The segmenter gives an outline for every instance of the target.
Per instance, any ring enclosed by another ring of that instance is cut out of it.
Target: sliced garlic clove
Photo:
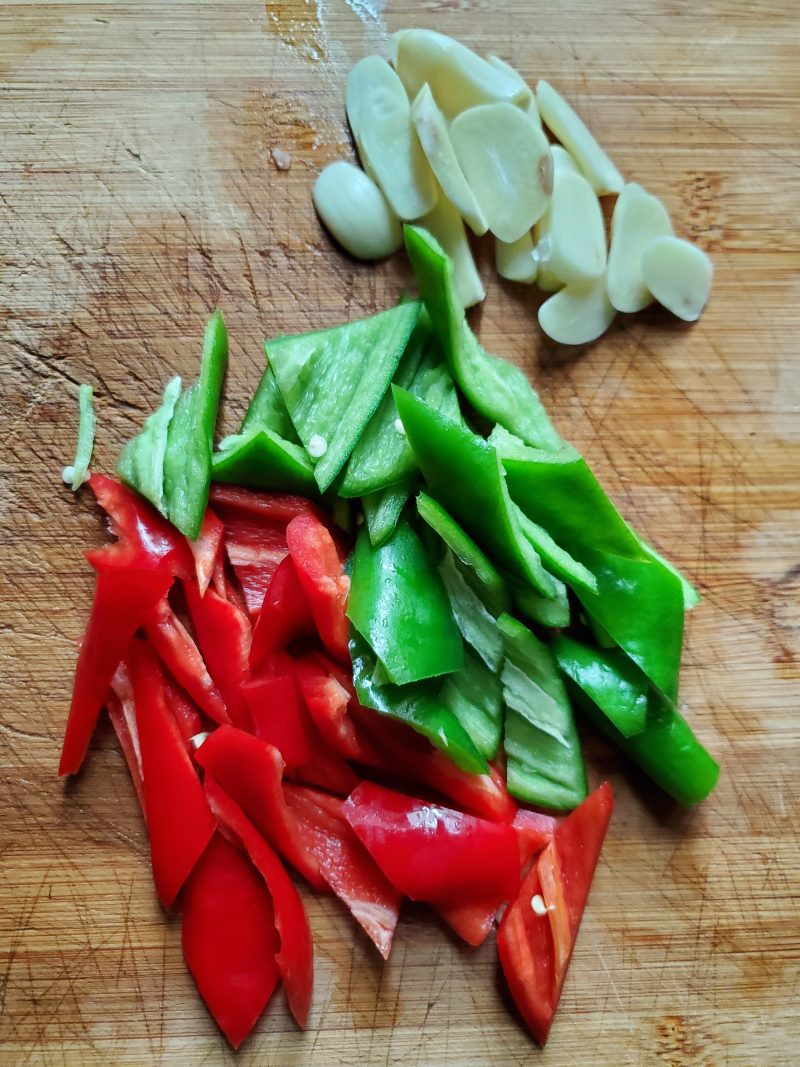
[[[536,283],[537,287],[543,292],[548,293],[554,293],[564,288],[565,283],[560,279],[546,266],[540,265],[537,270]]]
[[[597,194],[620,193],[624,183],[621,174],[574,110],[548,82],[541,80],[536,85],[536,99],[540,115],[547,126],[571,154]]]
[[[698,319],[708,300],[713,273],[713,266],[708,256],[700,249],[689,242],[673,236],[660,236],[650,240],[643,249],[641,262],[644,282],[657,301],[681,319],[691,322]]]
[[[531,229],[547,208],[552,187],[552,158],[549,144],[543,132],[526,113],[511,104],[501,103],[475,107],[461,113],[452,123],[450,133],[458,161],[493,234],[505,242],[516,241]]]
[[[581,174],[581,170],[570,153],[560,145],[552,144],[551,149],[554,167],[554,171],[559,169],[568,170],[574,173]]]
[[[495,262],[497,273],[502,277],[510,281],[528,284],[533,283],[537,278],[538,263],[534,256],[534,247],[531,235],[529,231],[515,242],[505,243],[495,238]]]
[[[625,185],[616,202],[611,221],[611,238],[606,275],[607,290],[610,301],[618,311],[630,313],[638,311],[652,303],[654,298],[645,283],[642,268],[642,252],[652,238],[673,234],[668,212],[662,202],[634,182]]]
[[[517,82],[523,95],[516,105],[526,111],[537,125],[541,126],[541,121],[533,92],[516,69],[494,54],[486,56],[486,61],[496,69]]]
[[[438,187],[419,143],[411,116],[411,106],[402,83],[389,64],[379,57],[371,56],[360,61],[350,72],[347,83],[346,102],[347,115],[364,168],[381,188],[392,209],[403,220],[414,220],[429,212],[435,204],[438,194]]]
[[[539,239],[546,236],[549,241],[549,254],[545,257],[547,267],[567,284],[586,284],[603,274],[606,263],[606,239],[604,221],[598,199],[585,177],[559,166],[555,171],[553,194],[550,204],[537,229]]]
[[[344,161],[337,161],[327,166],[318,176],[312,191],[313,203],[322,221],[338,242],[354,257],[364,260],[380,259],[393,254],[402,246],[403,238],[401,225],[377,185],[359,167]]]
[[[616,313],[607,296],[604,278],[600,277],[590,286],[569,286],[554,294],[539,307],[538,318],[540,326],[547,336],[559,343],[569,345],[582,345],[594,341],[608,329]]]
[[[454,151],[444,116],[435,101],[430,88],[426,83],[415,98],[412,108],[412,118],[423,150],[443,193],[477,236],[486,233],[488,224],[468,184]]]
[[[429,231],[453,261],[455,287],[459,298],[465,308],[473,306],[485,299],[485,291],[476,267],[465,229],[461,217],[445,197],[440,197],[435,208],[418,223]]]
[[[459,42],[437,32],[420,29],[411,29],[394,36],[390,41],[390,52],[393,56],[396,70],[411,97],[415,98],[424,84],[428,83],[437,102],[447,116],[451,118],[467,108],[490,102],[506,102],[518,105],[526,96],[518,81],[490,64]]]

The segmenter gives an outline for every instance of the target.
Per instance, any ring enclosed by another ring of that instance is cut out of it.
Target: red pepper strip
[[[287,556],[286,527],[282,521],[235,515],[226,516],[224,541],[226,553],[243,589],[249,615],[256,615],[261,609],[269,584],[281,561]]]
[[[90,478],[89,483],[99,504],[109,516],[111,533],[118,538],[116,543],[86,552],[85,556],[94,569],[98,571],[113,568],[128,568],[140,570],[164,569],[177,576],[188,577],[194,573],[193,558],[186,539],[143,498],[114,479],[102,474],[95,474]]]
[[[494,822],[396,792],[369,782],[362,782],[343,805],[345,817],[378,866],[401,893],[416,901],[447,904],[495,901],[495,909],[515,894],[519,884],[519,855],[515,831],[509,824]]]
[[[280,949],[275,958],[285,986],[288,1004],[300,1028],[306,1027],[313,985],[313,948],[311,934],[305,909],[295,887],[278,857],[240,808],[211,776],[206,775],[204,786],[209,804],[224,834],[247,854],[252,864],[263,878],[272,899],[276,927],[280,941]]]
[[[164,665],[172,676],[202,710],[218,723],[226,723],[230,721],[221,693],[214,683],[197,646],[189,633],[173,611],[166,596],[149,614],[144,624],[145,632]]]
[[[275,989],[279,976],[275,955],[279,947],[271,898],[263,880],[246,857],[217,832],[189,878],[182,897],[182,944],[184,957],[200,994],[221,1030],[234,1048],[238,1048],[253,1028]]]
[[[551,816],[525,809],[519,809],[515,815],[512,824],[517,833],[520,855],[520,861],[523,869],[530,859],[549,844],[558,825],[558,820]]]
[[[442,918],[462,940],[475,947],[481,946],[492,929],[499,906],[494,899],[482,902],[472,902],[442,905],[437,905],[435,909]]]
[[[326,884],[320,873],[318,862],[308,839],[297,831],[296,821],[286,805],[281,783],[284,766],[279,752],[261,739],[230,726],[223,726],[216,729],[197,751],[196,760],[220,785],[242,809],[272,846],[316,889],[324,889]]]
[[[313,636],[316,632],[314,621],[291,557],[287,555],[279,564],[269,583],[254,629],[250,655],[250,666],[256,668],[268,654],[283,650],[293,641]]]
[[[217,560],[220,556],[223,541],[224,525],[211,509],[207,507],[199,535],[196,541],[188,543],[194,557],[196,577],[201,597],[203,596],[211,581]]]
[[[533,1036],[542,1046],[546,1042],[561,992],[565,972],[572,952],[594,873],[613,808],[611,789],[605,782],[557,826],[552,843],[531,868],[514,902],[508,908],[498,929],[498,947],[501,964],[514,1000]],[[563,913],[551,918],[549,907],[560,909]],[[557,858],[557,867],[552,861],[551,846]],[[539,899],[537,911],[533,905],[537,895]]]
[[[285,526],[296,516],[307,513],[321,514],[314,504],[306,498],[298,495],[260,492],[240,487],[218,483],[212,483],[209,498],[226,520],[231,512],[253,518],[265,518],[280,522]]]
[[[374,747],[349,715],[349,705],[353,698],[352,687],[343,686],[339,670],[324,657],[304,657],[296,661],[295,674],[307,709],[322,738],[331,751],[346,759],[374,766],[383,762]]]
[[[334,541],[328,528],[313,514],[303,514],[291,520],[286,529],[286,541],[300,581],[323,643],[333,657],[345,665],[350,663],[348,646],[349,624],[345,614],[350,587],[350,579],[345,573]]]
[[[376,865],[349,825],[343,812],[344,802],[338,798],[313,790],[286,784],[284,790],[288,808],[296,817],[300,833],[313,847],[323,876],[334,893],[342,900],[373,942],[383,958],[388,958],[399,915],[401,896]]]
[[[120,745],[124,757],[128,766],[131,777],[143,815],[145,810],[143,783],[138,756],[128,724],[122,702],[113,690],[109,690],[106,696],[105,705]]]
[[[210,841],[215,829],[215,822],[205,799],[202,787],[175,720],[167,705],[162,672],[154,652],[146,642],[137,640],[131,643],[130,664],[136,707],[136,717],[141,750],[146,814],[154,879],[159,899],[165,907],[170,907],[182,886]]]
[[[195,705],[184,691],[164,676],[164,686],[167,705],[175,720],[184,742],[188,744],[191,738],[204,731],[203,721]],[[189,753],[193,755],[193,747]]]
[[[299,690],[293,672],[252,679],[242,685],[241,692],[248,707],[255,734],[278,750],[288,770],[310,762],[313,726],[301,701]]]
[[[184,585],[189,613],[207,669],[222,697],[230,720],[235,725],[250,729],[249,714],[241,693],[241,685],[249,676],[248,658],[252,634],[249,619],[240,609],[210,588],[201,599],[196,581],[186,581]]]
[[[307,786],[316,786],[340,797],[347,797],[358,784],[361,779],[340,756],[330,753],[316,731],[312,736],[312,749],[310,762],[294,768],[290,775],[292,780]]]
[[[132,681],[129,667],[125,660],[122,660],[115,671],[110,684],[110,691],[115,695],[124,718],[124,726],[131,743],[137,766],[138,779],[143,780],[141,754],[136,717],[135,701]]]
[[[133,636],[150,610],[167,592],[174,578],[168,571],[112,569],[100,571],[97,576],[94,599],[77,662],[70,711],[66,727],[59,768],[59,775],[75,774],[82,765],[112,678]]]

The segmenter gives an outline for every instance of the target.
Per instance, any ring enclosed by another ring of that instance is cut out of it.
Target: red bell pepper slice
[[[219,724],[230,722],[222,695],[214,683],[197,646],[189,633],[172,609],[166,596],[148,615],[144,624],[145,632],[164,665],[172,676],[201,709]]]
[[[155,654],[147,643],[139,640],[131,643],[130,666],[136,706],[136,719],[141,751],[146,817],[150,841],[152,868],[158,896],[165,907],[170,907],[182,886],[207,846],[216,828],[199,779],[173,716],[167,705],[163,676]]]
[[[302,514],[293,519],[286,528],[286,541],[300,581],[323,643],[332,656],[342,663],[349,664],[350,660],[348,647],[349,625],[345,614],[350,587],[350,579],[344,572],[336,545],[327,527],[314,514]]]
[[[232,1046],[237,1049],[253,1028],[275,989],[280,973],[275,957],[279,945],[272,902],[263,880],[246,857],[217,831],[189,879],[182,895],[182,944],[184,957],[200,994],[218,1025]]]
[[[287,555],[279,564],[270,581],[254,627],[250,656],[250,666],[255,669],[270,653],[284,650],[293,641],[314,636],[316,632],[314,620],[291,557]]]
[[[292,769],[311,761],[313,726],[302,703],[297,683],[293,673],[284,673],[251,679],[242,685],[241,692],[248,707],[255,735],[275,748],[281,755],[287,769]]]
[[[224,546],[230,563],[241,584],[249,615],[257,615],[261,608],[272,578],[283,559],[287,556],[286,527],[283,522],[267,519],[253,519],[245,516],[233,515],[225,518]]]
[[[234,725],[250,728],[249,714],[241,692],[241,685],[249,676],[248,658],[252,634],[250,623],[244,612],[210,588],[201,599],[196,581],[183,582],[190,618],[208,671],[224,701],[229,719]]]
[[[280,854],[287,861],[316,889],[324,889],[326,884],[319,871],[319,865],[310,843],[304,835],[298,833],[296,821],[287,807],[281,783],[284,766],[279,752],[261,739],[230,726],[223,726],[216,729],[196,752],[196,760],[219,784],[242,809],[258,830]]]
[[[139,570],[164,569],[177,576],[186,578],[194,574],[194,564],[189,546],[184,536],[162,516],[142,497],[116,480],[102,474],[94,474],[88,481],[99,504],[107,512],[111,532],[118,540],[113,544],[86,552],[85,556],[94,569],[98,571],[113,568],[129,568]]]
[[[519,855],[516,834],[509,824],[489,821],[423,800],[414,798],[369,782],[363,782],[343,804],[345,817],[378,866],[399,891],[416,901],[449,904],[495,901],[495,908],[515,894],[519,884]]]
[[[263,878],[272,899],[275,922],[280,941],[280,950],[277,954],[276,961],[285,986],[288,1004],[299,1026],[303,1029],[307,1022],[313,984],[313,948],[311,934],[305,909],[295,887],[277,855],[238,806],[211,776],[206,776],[204,787],[209,804],[224,834],[247,854],[252,864]]]
[[[530,810],[520,808],[515,814],[512,825],[517,833],[521,864],[523,869],[531,858],[547,846],[552,839],[559,821],[554,817]]]
[[[310,761],[293,769],[289,776],[292,780],[307,786],[317,787],[342,798],[347,797],[359,783],[361,779],[341,757],[329,751],[315,730],[311,738],[312,749]]]
[[[572,953],[594,873],[613,808],[613,800],[609,785],[605,782],[557,826],[552,841],[531,868],[516,898],[506,911],[498,931],[498,947],[501,964],[514,1000],[529,1029],[542,1046],[546,1041],[558,1003],[567,966]]]
[[[349,714],[349,705],[354,696],[349,680],[343,677],[341,669],[323,656],[309,656],[296,660],[295,673],[305,705],[320,735],[330,750],[345,759],[373,766],[380,765],[382,761],[374,747]]]
[[[262,492],[241,487],[219,483],[212,483],[210,490],[210,501],[224,518],[235,513],[246,517],[267,519],[287,525],[295,516],[307,513],[321,514],[315,505],[307,498],[297,495]]]
[[[164,676],[164,688],[167,705],[172,714],[182,738],[187,745],[193,737],[205,730],[203,721],[194,703],[181,689]],[[189,753],[193,755],[193,747]]]
[[[105,706],[116,734],[130,773],[131,778],[143,815],[145,811],[144,793],[139,754],[137,750],[138,737],[135,744],[128,723],[122,702],[114,690],[109,690],[106,696]]]
[[[112,569],[98,571],[92,608],[77,660],[71,705],[66,726],[59,767],[59,775],[77,773],[83,762],[112,678],[133,636],[153,606],[165,596],[173,580],[168,571]]]
[[[217,561],[220,557],[223,545],[224,526],[221,519],[208,507],[205,512],[199,536],[196,541],[188,543],[194,558],[195,566],[195,573],[201,597],[203,596],[212,579]]]
[[[399,915],[401,895],[380,870],[356,836],[345,817],[344,802],[340,799],[314,790],[286,784],[284,788],[287,806],[297,819],[299,831],[314,849],[323,877],[336,895],[342,900],[373,942],[383,958],[388,958]]]

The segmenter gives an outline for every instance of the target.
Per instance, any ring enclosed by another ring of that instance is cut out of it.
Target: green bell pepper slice
[[[464,667],[459,671],[447,676],[439,694],[442,704],[454,714],[481,754],[487,759],[493,759],[497,753],[502,735],[503,712],[502,684],[499,674],[487,667],[483,660],[472,648],[466,647]]]
[[[571,705],[552,653],[523,624],[504,614],[497,622],[504,639],[506,657],[502,673],[503,693],[506,710],[504,745],[507,756],[507,786],[511,794],[530,804],[557,810],[571,810],[584,800],[588,791],[585,767]]]
[[[497,563],[530,584],[542,596],[553,599],[557,594],[555,583],[544,567],[539,556],[522,531],[516,509],[508,493],[500,460],[494,449],[483,439],[439,414],[405,391],[395,388],[395,399],[407,436],[431,494]]]
[[[198,378],[179,398],[169,427],[166,451],[164,457],[164,494],[168,519],[191,540],[195,540],[199,535],[208,500],[211,477],[213,440],[219,404],[228,356],[228,338],[222,314],[218,309],[207,322]]]
[[[416,501],[418,514],[452,552],[460,564],[462,573],[469,585],[495,617],[508,610],[512,603],[507,582],[486,555],[466,532],[437,501],[424,492],[419,492]]]
[[[123,481],[149,500],[166,517],[167,511],[164,492],[164,467],[169,428],[181,393],[181,377],[173,377],[164,388],[162,404],[146,418],[142,431],[125,445],[117,463],[117,473]]]
[[[544,448],[558,448],[561,442],[538,396],[522,370],[513,364],[485,352],[468,326],[463,307],[455,291],[452,262],[435,239],[426,230],[407,224],[404,229],[406,247],[421,294],[442,347],[451,373],[456,383],[473,408],[491,422],[500,424],[528,443]]]
[[[395,531],[402,511],[412,492],[414,480],[412,476],[395,485],[381,489],[364,497],[362,502],[365,522],[369,538],[373,548],[380,548]]]
[[[456,564],[452,552],[447,550],[439,567],[439,572],[448,596],[453,616],[464,640],[474,649],[489,668],[496,673],[499,669],[503,659],[503,639],[498,630],[496,619],[468,583]]]
[[[225,446],[212,456],[212,481],[241,485],[253,488],[292,492],[315,497],[318,491],[313,466],[302,446],[280,436],[267,428],[260,428],[226,439]]]
[[[595,702],[589,689],[573,685],[577,707],[662,789],[685,807],[702,802],[714,790],[721,768],[696,737],[691,728],[672,702],[653,686],[646,686],[647,702],[644,729],[627,738],[614,724],[606,711],[625,687],[627,674],[615,674],[616,662],[603,652],[595,652],[596,656],[604,661],[604,672],[594,678],[594,697],[602,703]]]
[[[401,519],[391,537],[379,548],[373,548],[366,530],[362,529],[357,540],[351,567],[351,587],[347,611],[348,618],[378,656],[393,684],[402,685],[445,674],[460,669],[464,661],[462,639],[452,613],[446,591],[437,570],[408,521]]]
[[[375,682],[376,658],[368,644],[355,629],[351,627],[350,651],[353,668],[353,679],[357,697],[361,705],[407,725],[426,738],[436,747],[444,752],[465,772],[477,774],[488,774],[488,765],[468,734],[451,710],[442,703],[435,683],[423,682],[400,686]]]
[[[593,593],[597,591],[597,581],[591,571],[557,544],[545,529],[530,520],[521,509],[517,509],[520,529],[541,558],[550,573],[571,587]]]
[[[72,464],[64,468],[62,475],[64,482],[69,485],[72,491],[76,492],[87,479],[93,450],[96,425],[96,419],[93,403],[93,387],[89,384],[80,384],[78,394],[79,416],[77,440],[74,460]]]
[[[299,445],[300,440],[290,416],[271,366],[267,363],[258,387],[251,400],[241,425],[239,435],[246,435],[256,430],[268,429],[282,439]]]
[[[641,733],[646,724],[649,683],[637,666],[618,648],[600,650],[589,647],[565,635],[555,637],[550,646],[560,669],[594,701],[625,739]]]
[[[323,493],[333,482],[350,456],[367,424],[377,409],[395,373],[420,313],[421,304],[415,301],[402,304],[376,315],[325,330],[293,337],[283,337],[267,343],[268,358],[293,424],[314,464],[315,479]]]
[[[558,579],[553,579],[556,589],[556,599],[549,599],[539,596],[526,584],[507,574],[506,579],[517,611],[532,622],[548,628],[563,628],[569,626],[571,614],[566,585]]]

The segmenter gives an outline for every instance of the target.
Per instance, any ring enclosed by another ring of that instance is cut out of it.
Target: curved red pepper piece
[[[166,700],[184,742],[188,745],[192,737],[204,731],[203,721],[195,705],[185,692],[164,676],[163,680]],[[193,756],[194,749],[192,747],[189,754]]]
[[[299,495],[262,492],[241,487],[219,483],[212,483],[210,491],[210,501],[224,518],[233,513],[256,518],[266,518],[288,524],[295,516],[307,513],[320,514],[319,509],[308,499]]]
[[[531,868],[516,898],[506,911],[498,931],[498,947],[501,964],[514,1000],[530,1031],[540,1044],[545,1044],[552,1023],[602,845],[613,809],[613,800],[609,785],[605,782],[557,826],[552,841]]]
[[[166,594],[173,580],[172,575],[164,570],[147,570],[111,569],[98,571],[93,604],[77,660],[71,705],[66,726],[59,767],[59,775],[77,773],[83,762],[112,678],[134,635],[148,613]]]
[[[148,615],[144,623],[145,632],[164,665],[172,676],[201,709],[218,723],[230,723],[229,718],[222,695],[214,683],[197,646],[191,636],[173,610],[165,596]]]
[[[207,774],[204,785],[207,799],[213,812],[225,835],[246,852],[254,866],[263,878],[272,899],[276,927],[280,940],[280,948],[276,960],[285,986],[288,1004],[299,1026],[303,1029],[307,1022],[313,984],[313,948],[311,934],[305,909],[295,887],[278,857],[240,808],[211,776]]]
[[[295,673],[305,705],[321,737],[330,750],[343,758],[372,766],[383,764],[380,756],[349,714],[350,701],[354,699],[352,687],[340,668],[322,655],[299,658],[295,664]]]
[[[350,587],[350,579],[344,572],[336,545],[327,527],[314,514],[303,514],[291,520],[286,529],[286,541],[302,587],[323,643],[332,656],[343,664],[349,664],[349,624],[345,614]]]
[[[267,518],[252,518],[235,514],[225,517],[224,545],[230,563],[241,584],[249,615],[254,616],[260,612],[266,593],[279,565],[287,557],[286,527],[284,522]]]
[[[314,620],[291,557],[287,555],[280,563],[272,576],[255,624],[249,660],[251,668],[256,668],[269,654],[284,650],[292,641],[313,636],[316,632]]]
[[[139,756],[137,749],[138,743],[138,736],[135,743],[129,726],[122,701],[115,691],[111,690],[106,695],[105,706],[119,742],[122,752],[127,764],[143,816],[145,815],[144,789]]]
[[[399,915],[401,895],[380,870],[349,825],[344,813],[344,803],[341,799],[314,790],[286,784],[284,790],[287,806],[297,820],[298,831],[314,850],[323,877],[335,894],[342,900],[373,942],[383,958],[388,958]]]
[[[253,1028],[273,993],[280,975],[275,955],[279,947],[272,902],[262,878],[243,854],[216,832],[189,879],[182,895],[182,946],[185,959],[199,992],[218,1025],[232,1046],[237,1049]]]
[[[201,596],[203,596],[211,581],[218,558],[222,549],[224,526],[221,520],[211,509],[207,507],[199,535],[196,541],[188,541],[195,563],[195,574]]]
[[[521,864],[524,868],[532,857],[546,847],[552,839],[559,821],[554,817],[530,810],[521,808],[515,814],[512,825],[517,833]]]
[[[205,798],[201,784],[173,715],[167,704],[163,676],[155,654],[147,643],[137,640],[132,643],[129,660],[135,700],[137,726],[141,751],[146,817],[150,841],[152,868],[158,896],[164,906],[169,908],[213,836],[215,823]]]
[[[153,508],[144,498],[114,479],[102,474],[93,474],[88,482],[99,504],[109,516],[111,533],[119,539],[114,543],[85,553],[87,560],[98,571],[113,568],[129,568],[141,570],[165,569],[175,576],[187,578],[194,574],[195,566],[188,543],[181,533]]]
[[[235,725],[250,728],[249,714],[241,693],[241,685],[249,676],[248,660],[252,633],[249,619],[239,608],[210,588],[201,598],[196,581],[185,581],[184,586],[189,613],[202,655],[210,675],[223,698],[229,719]]]
[[[515,894],[520,881],[518,845],[515,832],[509,824],[494,822],[396,792],[369,782],[363,782],[346,801],[343,809],[345,817],[378,866],[400,892],[417,901],[447,904],[495,902],[494,910]]]
[[[242,685],[242,694],[248,707],[255,734],[279,751],[288,770],[308,763],[311,759],[311,739],[313,726],[301,701],[299,690],[293,673],[285,673],[252,679]]]
[[[220,785],[242,809],[258,830],[289,863],[315,888],[324,889],[326,884],[320,873],[318,863],[311,845],[297,830],[296,822],[286,805],[281,783],[284,765],[279,752],[261,739],[230,726],[223,726],[216,729],[196,752],[196,760]]]

